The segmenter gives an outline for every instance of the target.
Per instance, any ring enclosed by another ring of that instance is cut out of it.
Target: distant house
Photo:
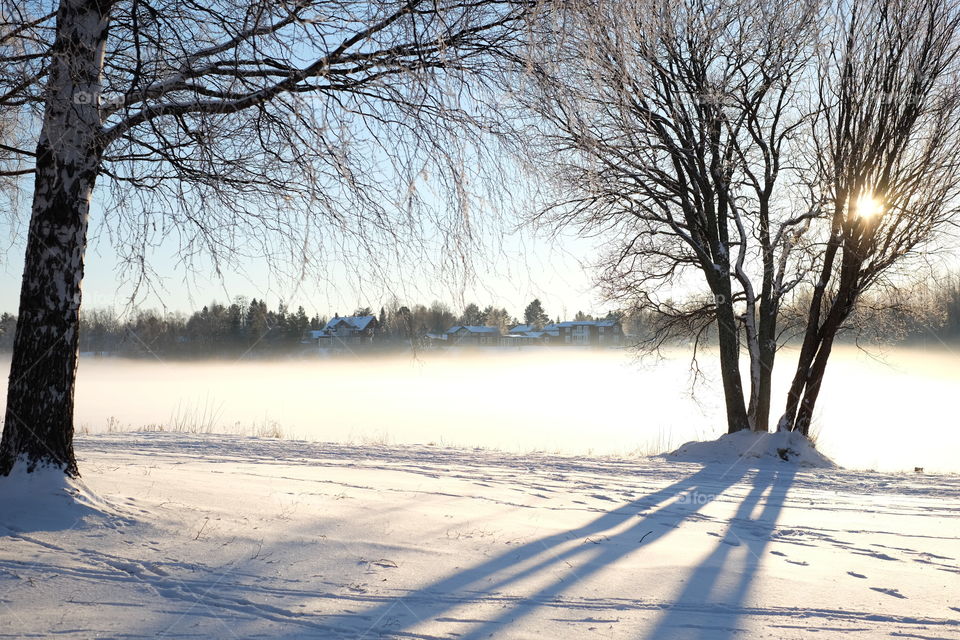
[[[377,318],[371,314],[364,316],[357,316],[335,317],[329,320],[323,330],[333,343],[355,344],[371,342],[379,326]]]
[[[614,318],[604,320],[582,321],[572,321],[557,323],[544,328],[557,331],[556,344],[567,345],[598,346],[622,346],[624,339],[624,335],[620,322]]]
[[[327,336],[323,330],[307,330],[303,335],[301,341],[302,344],[316,344],[318,340]]]
[[[375,315],[367,315],[365,316],[356,316],[334,317],[327,322],[323,330],[329,335],[344,338],[371,338],[378,327],[378,321]]]
[[[427,333],[423,335],[422,343],[423,345],[430,348],[437,348],[448,345],[447,344],[448,335],[444,333]]]
[[[559,327],[557,323],[549,323],[542,328],[543,333],[548,335],[550,339],[549,341],[555,343],[559,341],[560,336],[560,332]]]
[[[553,336],[549,332],[542,330],[537,330],[533,325],[525,324],[512,327],[507,334],[502,337],[500,343],[504,346],[511,346],[544,345],[548,344]]]
[[[376,317],[372,315],[360,316],[335,317],[327,322],[322,330],[310,330],[305,333],[301,343],[315,344],[320,347],[337,348],[366,344],[372,342],[379,325]]]
[[[447,343],[451,346],[496,346],[499,342],[501,334],[497,327],[457,325],[447,330]]]

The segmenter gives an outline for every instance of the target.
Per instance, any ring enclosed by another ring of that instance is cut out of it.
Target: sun
[[[870,194],[863,194],[857,199],[854,210],[856,217],[866,220],[876,218],[882,215],[884,210],[882,201]]]

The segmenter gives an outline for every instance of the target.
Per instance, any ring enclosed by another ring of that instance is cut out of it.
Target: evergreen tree
[[[409,308],[402,305],[392,317],[392,332],[395,337],[401,337],[407,339],[411,339],[414,333],[413,316]]]
[[[234,348],[239,347],[244,341],[244,335],[245,323],[244,310],[245,304],[244,299],[237,297],[227,310],[228,320],[228,329],[227,344]]]
[[[435,300],[427,311],[426,320],[425,324],[428,332],[440,334],[445,332],[452,326],[457,323],[457,319],[446,304]]]
[[[246,326],[248,347],[261,341],[268,331],[269,327],[266,302],[252,299],[248,310]]]
[[[484,310],[486,326],[496,327],[503,334],[507,333],[510,327],[516,324],[516,319],[511,316],[505,308],[496,308],[491,305]]]
[[[16,316],[5,312],[0,317],[0,349],[4,350],[8,350],[12,347],[16,321]]]
[[[387,331],[388,323],[387,314],[385,308],[381,307],[378,318],[379,332],[385,335]]]
[[[525,324],[533,325],[535,328],[539,329],[550,322],[548,315],[545,312],[539,299],[535,299],[525,308],[524,315],[524,320]]]
[[[459,320],[460,324],[468,326],[482,326],[485,324],[486,318],[484,314],[477,305],[473,303],[469,303],[465,307],[463,312]]]
[[[298,341],[303,337],[304,333],[310,329],[310,320],[305,311],[304,306],[299,306],[291,321],[292,329],[295,333],[296,337]]]

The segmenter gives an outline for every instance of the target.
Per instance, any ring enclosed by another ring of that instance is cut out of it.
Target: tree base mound
[[[823,468],[836,468],[837,464],[816,450],[812,442],[799,432],[758,433],[746,430],[730,434],[726,434],[715,440],[709,441],[696,441],[685,443],[675,450],[659,456],[669,460],[707,464],[721,463],[726,464],[746,463],[750,464],[773,463],[789,463],[804,467]]]
[[[8,476],[0,477],[0,527],[13,532],[51,531],[106,526],[115,527],[129,520],[117,507],[99,498],[79,479],[70,478],[58,467],[38,468],[28,473],[26,463],[17,462]]]

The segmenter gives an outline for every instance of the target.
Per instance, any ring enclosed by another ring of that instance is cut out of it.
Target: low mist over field
[[[677,351],[663,362],[636,362],[622,351],[586,351],[568,349],[547,351],[430,353],[358,358],[178,362],[88,358],[80,359],[75,421],[79,432],[148,429],[241,433],[320,441],[405,444],[418,443],[526,452],[536,450],[574,454],[631,454],[660,452],[694,439],[712,439],[726,432],[716,373],[709,369],[695,399],[690,396],[689,354]],[[851,347],[843,347],[829,373],[814,430],[820,450],[845,467],[893,470],[959,470],[960,435],[956,429],[956,401],[960,386],[959,356],[950,350],[891,349],[869,356]],[[792,352],[784,352],[775,394],[775,413],[781,409]],[[711,357],[702,357],[703,367],[712,363]]]

